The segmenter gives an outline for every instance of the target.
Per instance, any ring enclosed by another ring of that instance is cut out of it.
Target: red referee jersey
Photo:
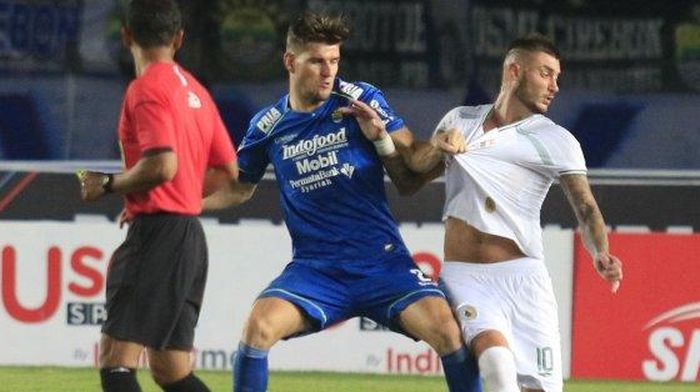
[[[201,213],[204,175],[207,167],[223,165],[236,159],[236,153],[216,107],[208,92],[195,78],[176,63],[157,62],[148,66],[145,73],[130,83],[122,106],[118,132],[124,165],[128,169],[137,163],[146,150],[169,148],[177,155],[177,172],[172,180],[145,192],[126,194],[126,208],[130,216],[147,213],[168,212],[193,215]]]

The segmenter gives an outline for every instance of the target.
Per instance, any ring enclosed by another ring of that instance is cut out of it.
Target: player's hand
[[[376,141],[387,135],[385,125],[375,110],[365,103],[358,100],[352,100],[350,106],[345,107],[341,107],[337,109],[342,115],[352,115],[357,121],[365,137],[371,141]]]
[[[81,188],[81,198],[85,201],[95,201],[105,194],[104,186],[107,176],[105,173],[81,170],[76,173],[79,180]]]
[[[127,213],[127,211],[125,207],[120,213],[118,219],[118,224],[120,229],[122,229],[125,224],[130,224],[132,220],[132,219]]]
[[[594,263],[594,267],[600,276],[611,284],[611,291],[614,293],[618,291],[622,278],[623,278],[622,263],[620,259],[606,252],[600,252],[595,256]]]
[[[457,128],[451,128],[446,130],[440,130],[431,137],[431,144],[445,154],[452,155],[462,153],[466,151],[466,144],[464,136]]]

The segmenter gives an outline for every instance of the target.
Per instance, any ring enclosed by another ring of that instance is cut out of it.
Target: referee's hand
[[[94,201],[98,199],[106,193],[104,187],[106,181],[108,177],[105,173],[82,170],[76,173],[81,187],[81,198],[85,201]]]

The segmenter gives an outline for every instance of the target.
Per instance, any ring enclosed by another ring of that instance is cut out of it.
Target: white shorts
[[[542,260],[527,257],[503,262],[486,264],[445,261],[441,275],[452,307],[459,321],[465,342],[469,345],[474,337],[485,330],[497,330],[505,336],[515,357],[519,383],[523,387],[534,389],[542,389],[548,392],[561,392],[563,388],[560,339],[556,302],[551,283],[551,279]]]

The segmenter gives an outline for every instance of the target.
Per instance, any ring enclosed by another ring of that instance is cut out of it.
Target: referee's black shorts
[[[203,229],[197,217],[162,213],[137,216],[129,227],[126,239],[114,253],[107,274],[106,301],[107,319],[102,328],[102,332],[116,339],[134,342],[151,348],[189,350],[193,345],[195,326],[197,322],[205,288],[208,264],[207,246]]]

